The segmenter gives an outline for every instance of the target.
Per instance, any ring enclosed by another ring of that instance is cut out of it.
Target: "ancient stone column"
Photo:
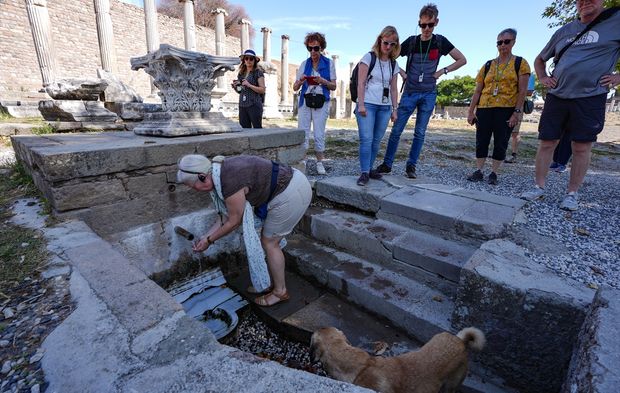
[[[280,118],[283,116],[279,111],[278,106],[279,102],[278,97],[278,79],[277,70],[274,64],[271,63],[270,53],[271,35],[272,30],[268,27],[264,27],[260,29],[263,34],[263,58],[259,66],[263,67],[266,88],[265,99],[263,110],[263,118]]]
[[[262,26],[261,31],[263,34],[263,61],[267,63],[270,63],[271,59],[270,57],[271,53],[271,47],[270,49],[271,39],[271,35],[272,29],[271,29],[267,27],[263,27]]]
[[[116,73],[117,66],[116,61],[116,54],[114,42],[113,28],[110,13],[110,5],[109,0],[94,0],[95,13],[101,61],[102,68],[106,71]]]
[[[153,52],[159,49],[159,41],[157,19],[157,13],[156,9],[155,0],[144,0],[145,26],[146,31],[147,51],[149,53]]]
[[[249,31],[250,27],[252,24],[250,20],[244,19],[242,19],[237,23],[241,25],[241,41],[240,39],[241,47],[241,53],[242,53],[247,49],[249,48],[249,36],[250,38]]]
[[[330,117],[336,119],[341,117],[340,107],[341,105],[340,97],[338,95],[338,88],[331,93],[330,108]],[[338,67],[338,63],[339,55],[331,55],[334,65],[334,67],[337,71]],[[338,86],[338,80],[336,84]]]
[[[289,81],[288,59],[288,55],[289,35],[282,35],[281,38],[282,39],[281,46],[281,92],[280,103],[285,105],[288,101]]]
[[[345,115],[344,113],[345,118],[351,118],[355,117],[354,114],[354,109],[353,109],[355,104],[352,102],[350,94],[349,95],[346,99],[345,108]],[[349,79],[351,78],[355,64],[354,62],[350,62],[349,65]]]
[[[49,17],[46,0],[25,0],[30,26],[33,37],[34,44],[42,78],[42,85],[45,87],[54,81],[56,77],[56,72],[55,51],[51,34]]]
[[[216,15],[215,39],[216,41],[216,56],[223,56],[225,51],[225,17],[229,15],[226,10],[219,8],[211,10],[211,13]],[[217,91],[222,91],[226,92],[225,79],[223,76],[217,77]]]
[[[144,0],[145,25],[147,46],[147,52],[150,53],[157,51],[159,48],[159,41],[157,21],[157,13],[155,4],[155,0]],[[157,90],[151,77],[151,96],[155,96]]]
[[[196,51],[195,17],[194,14],[194,0],[179,0],[179,2],[184,4],[184,37],[185,49],[191,51]]]

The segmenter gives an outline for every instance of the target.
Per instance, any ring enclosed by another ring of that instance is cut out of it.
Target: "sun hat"
[[[243,53],[243,54],[239,56],[242,60],[244,56],[251,56],[255,57],[257,62],[261,61],[259,60],[261,59],[257,56],[256,55],[255,51],[251,49],[246,49]]]

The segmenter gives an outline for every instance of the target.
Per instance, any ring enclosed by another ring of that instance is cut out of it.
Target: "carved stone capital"
[[[215,8],[217,9],[213,9],[209,12],[212,14],[219,14],[221,13],[225,15],[223,16],[227,16],[229,15],[227,11],[225,9],[219,8]]]
[[[159,95],[162,101],[162,107],[164,111],[179,112],[208,112],[211,108],[211,93],[216,84],[216,77],[223,76],[226,71],[233,71],[239,63],[238,57],[213,56],[208,54],[184,50],[163,43],[158,50],[147,55],[131,59],[132,70],[144,69],[146,73],[152,76],[154,85],[159,89]]]

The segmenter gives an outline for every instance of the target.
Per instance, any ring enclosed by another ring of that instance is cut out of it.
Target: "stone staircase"
[[[393,346],[402,345],[389,334],[410,338],[405,347],[409,351],[423,344],[436,334],[445,331],[455,333],[464,327],[473,326],[480,328],[487,335],[487,344],[482,353],[471,355],[470,372],[460,391],[469,393],[558,392],[564,384],[577,337],[593,300],[595,292],[582,284],[560,276],[532,260],[525,249],[512,241],[515,221],[521,221],[523,201],[434,183],[429,179],[410,180],[399,176],[385,176],[383,181],[373,181],[363,188],[356,185],[355,177],[328,178],[315,183],[316,198],[284,250],[287,258],[287,287],[292,296],[290,301],[269,308],[255,307],[256,311],[272,321],[286,333],[306,342],[314,330],[323,326],[334,326],[344,331],[353,345],[383,341]],[[249,285],[249,275],[236,273],[229,281],[240,293]],[[367,326],[384,326],[370,335]]]
[[[354,177],[339,177],[318,181],[315,185],[318,205],[325,206],[310,208],[298,227],[300,231],[289,239],[285,252],[288,266],[300,274],[366,310],[385,319],[411,336],[423,343],[442,331],[456,332],[451,324],[455,298],[462,268],[484,241],[504,236],[523,205],[522,201],[448,186],[407,180],[394,176],[386,176],[384,182],[371,182],[367,188],[356,186]],[[494,382],[484,384],[466,383],[463,391],[482,392],[506,392],[512,390],[501,386],[501,380],[474,363],[471,370],[484,380]]]

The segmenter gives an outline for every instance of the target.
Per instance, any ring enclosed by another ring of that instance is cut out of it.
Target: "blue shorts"
[[[577,142],[596,142],[597,136],[603,129],[605,118],[606,98],[606,94],[589,97],[570,99],[563,99],[551,94],[547,94],[543,111],[540,120],[538,130],[539,134],[538,139],[543,140],[559,140],[565,132],[570,134],[570,140]]]

